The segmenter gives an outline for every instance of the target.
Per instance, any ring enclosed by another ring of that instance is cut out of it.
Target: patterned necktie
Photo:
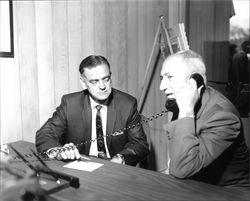
[[[102,107],[101,105],[97,105],[96,107],[97,111],[96,118],[96,130],[97,140],[98,156],[99,158],[103,158],[105,159],[106,157],[106,153],[104,141],[103,135],[102,122],[100,111]]]

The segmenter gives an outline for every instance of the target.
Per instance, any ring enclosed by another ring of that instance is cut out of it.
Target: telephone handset
[[[179,111],[179,109],[175,99],[167,99],[165,104],[165,108],[169,111],[176,113],[180,112]],[[190,79],[192,78],[196,81],[197,85],[197,89],[198,88],[203,85],[205,87],[204,81],[203,77],[199,74],[197,73],[195,73],[191,75],[190,78]]]
[[[198,88],[203,85],[205,87],[204,81],[203,77],[199,74],[197,73],[195,73],[191,75],[190,78],[191,79],[192,78],[196,81],[197,85],[197,89]]]

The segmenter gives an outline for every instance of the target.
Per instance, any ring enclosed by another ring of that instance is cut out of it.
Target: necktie
[[[96,107],[97,111],[96,118],[96,130],[97,140],[98,156],[99,158],[103,158],[105,159],[106,157],[106,153],[104,141],[103,135],[102,122],[100,111],[102,107],[101,105],[97,105]]]

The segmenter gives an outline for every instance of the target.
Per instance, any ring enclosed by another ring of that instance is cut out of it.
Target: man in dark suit
[[[179,178],[189,178],[221,186],[249,186],[249,150],[245,142],[242,123],[238,112],[232,103],[220,93],[214,89],[206,85],[206,67],[200,55],[190,50],[178,52],[170,56],[164,61],[161,72],[161,80],[160,89],[166,94],[167,98],[176,100],[178,110],[177,119],[166,124],[166,130],[169,142],[169,166],[162,172],[171,174]],[[204,80],[199,87],[196,80]]]
[[[241,50],[233,56],[231,68],[229,72],[229,81],[230,85],[227,87],[228,91],[229,98],[236,107],[240,113],[241,117],[248,117],[250,114],[249,115],[250,110],[249,91],[250,86],[249,82],[250,70],[250,57],[247,56],[250,55],[250,41],[248,40],[249,41],[244,41],[241,45]]]
[[[142,120],[137,110],[137,102],[135,98],[127,94],[116,89],[112,88],[112,84],[110,66],[109,62],[104,57],[92,55],[84,59],[81,63],[79,69],[81,75],[80,80],[85,90],[79,92],[63,95],[60,106],[56,110],[53,115],[36,133],[36,145],[38,152],[45,153],[52,158],[57,158],[58,160],[79,158],[80,154],[96,156],[102,158],[109,159],[114,162],[131,165],[135,165],[139,162],[144,159],[149,152],[146,136],[141,125],[128,129],[123,129],[138,123]],[[101,127],[101,133],[104,137],[99,137]]]

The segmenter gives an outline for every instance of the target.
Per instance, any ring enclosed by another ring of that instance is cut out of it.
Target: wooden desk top
[[[250,189],[248,192],[235,189],[224,188],[191,180],[185,180],[177,179],[172,176],[153,171],[130,166],[117,164],[107,161],[95,158],[91,158],[91,161],[104,164],[104,165],[92,172],[81,171],[61,167],[66,164],[65,162],[53,160],[54,161],[46,161],[46,163],[51,169],[55,170],[78,177],[80,181],[80,188],[76,189],[69,187],[52,194],[51,197],[61,200],[172,200],[221,200],[250,200]],[[11,143],[14,147],[24,155],[31,153],[29,149],[35,147],[33,143],[20,141]],[[23,165],[26,169],[27,166],[21,162],[17,162],[16,164]]]

